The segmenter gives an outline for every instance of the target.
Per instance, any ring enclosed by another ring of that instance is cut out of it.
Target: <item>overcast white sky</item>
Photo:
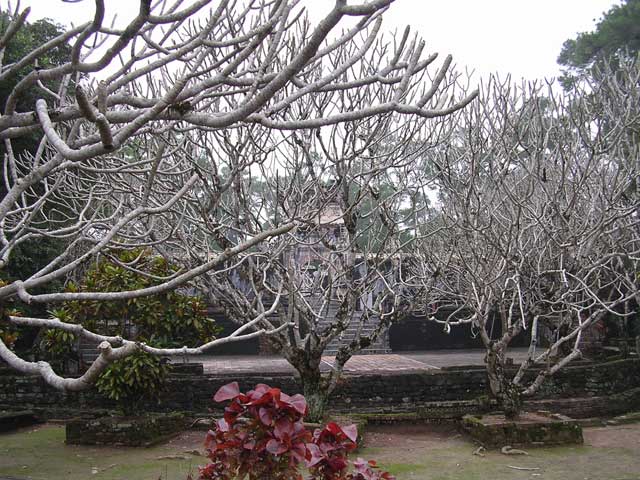
[[[385,15],[385,24],[388,29],[402,29],[408,23],[418,30],[427,43],[427,52],[451,53],[459,69],[470,68],[482,76],[495,71],[503,75],[510,72],[515,78],[524,77],[528,79],[557,76],[559,72],[556,60],[565,39],[574,37],[577,32],[592,30],[596,22],[606,10],[620,1],[603,0],[397,0]],[[81,23],[90,20],[93,14],[93,1],[85,0],[76,4],[64,3],[60,0],[22,0],[21,6],[32,6],[31,20],[48,17],[64,25]],[[118,13],[119,19],[123,22],[133,17],[137,10],[138,1],[134,0],[106,0],[108,14]],[[334,4],[332,0],[304,0],[310,6],[311,16],[315,19]],[[0,4],[5,8],[9,0],[0,0]]]

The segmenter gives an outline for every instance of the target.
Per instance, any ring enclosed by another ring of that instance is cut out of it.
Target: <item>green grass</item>
[[[388,463],[381,466],[382,468],[396,476],[401,476],[416,475],[424,472],[428,468],[424,465],[419,464],[397,463]]]
[[[365,448],[360,456],[367,459],[375,458],[381,466],[395,475],[398,480],[523,480],[548,479],[579,480],[636,480],[640,479],[640,445],[635,445],[637,436],[629,438],[628,443],[618,441],[615,447],[570,446],[537,448],[527,448],[528,456],[507,456],[495,450],[486,452],[484,457],[472,455],[477,446],[461,436],[440,434],[438,438],[412,434],[402,435],[401,432],[382,433],[382,439],[375,443],[372,448]],[[537,470],[516,470],[509,466],[532,468]],[[621,434],[622,430],[611,429],[611,436]],[[639,426],[633,428],[640,431]]]
[[[47,425],[36,429],[27,429],[0,436],[0,475],[5,475],[34,480],[84,480],[88,479],[103,480],[137,479],[156,480],[160,478],[164,480],[185,480],[189,471],[197,473],[197,465],[207,463],[205,458],[175,451],[172,446],[166,445],[150,448],[120,448],[73,446],[64,444],[64,427]],[[186,459],[161,459],[157,457],[178,454]]]
[[[528,449],[529,456],[506,456],[497,451],[488,451],[483,458],[472,454],[477,446],[454,432],[427,435],[418,432],[408,434],[398,425],[394,431],[380,433],[376,441],[367,439],[367,446],[353,456],[377,460],[380,465],[401,480],[519,480],[552,479],[575,480],[636,480],[640,478],[640,446],[637,441],[640,425],[623,427],[607,427],[608,437],[603,446],[573,446]],[[187,453],[195,449],[202,449],[203,432],[194,432],[164,445],[150,448],[125,448],[70,446],[64,445],[64,426],[45,425],[0,435],[0,474],[22,479],[45,480],[185,480],[190,470],[197,479],[197,466],[206,463],[207,458]],[[539,469],[531,471],[521,471],[509,468],[509,465]],[[158,458],[170,455],[180,456],[176,459]],[[623,440],[618,435],[627,435]],[[617,445],[609,446],[610,441]]]

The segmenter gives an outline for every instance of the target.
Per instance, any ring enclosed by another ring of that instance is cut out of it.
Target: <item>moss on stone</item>
[[[103,445],[147,447],[160,443],[178,434],[187,427],[187,419],[182,414],[154,414],[140,417],[105,417],[94,419],[77,419],[70,421],[66,424],[66,443],[78,445]]]
[[[501,447],[507,445],[515,446],[579,444],[583,444],[582,428],[579,424],[567,419],[558,420],[550,417],[546,418],[540,415],[524,417],[520,420],[504,420],[495,415],[483,417],[468,415],[463,418],[462,425],[463,429],[467,431],[471,437],[482,443],[486,447]]]

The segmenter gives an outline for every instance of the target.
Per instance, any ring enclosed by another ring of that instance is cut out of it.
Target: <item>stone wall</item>
[[[100,445],[121,446],[148,447],[161,442],[178,434],[186,428],[188,423],[184,415],[178,414],[167,415],[163,414],[140,417],[103,417],[95,419],[74,419],[66,423],[66,434],[65,443],[80,445]]]
[[[484,368],[445,369],[431,372],[381,375],[344,376],[331,400],[331,408],[343,412],[370,412],[385,413],[420,412],[429,417],[458,417],[482,408],[483,402],[478,399],[486,395],[486,376]],[[576,417],[610,413],[620,413],[640,406],[640,359],[627,359],[598,364],[587,364],[568,367],[546,381],[542,389],[529,405],[571,414]],[[160,403],[147,406],[149,411],[178,411],[202,414],[221,408],[210,400],[219,387],[236,379],[244,392],[259,382],[278,387],[289,394],[300,393],[300,388],[295,378],[288,376],[246,376],[239,378],[204,375],[198,367],[177,369],[170,377]],[[47,416],[64,417],[86,412],[113,409],[114,404],[93,391],[78,393],[59,392],[47,386],[38,377],[18,376],[6,370],[0,372],[0,409],[33,409]]]

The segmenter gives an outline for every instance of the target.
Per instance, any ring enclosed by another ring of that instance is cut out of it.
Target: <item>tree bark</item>
[[[303,385],[303,391],[308,407],[308,413],[305,419],[310,422],[320,422],[324,419],[329,395],[326,387],[321,378],[317,379],[310,379],[302,380],[302,376],[301,378]]]
[[[505,361],[504,352],[500,349],[493,346],[487,349],[486,366],[491,396],[496,399],[500,407],[504,412],[506,418],[517,418],[521,412],[522,406],[522,399],[519,387],[513,384],[507,376],[504,369]]]
[[[328,379],[323,377],[320,368],[322,350],[311,348],[309,349],[297,349],[285,355],[290,364],[297,370],[307,404],[308,408],[308,412],[305,418],[310,422],[321,422],[325,414],[329,396],[331,392],[330,383]]]

